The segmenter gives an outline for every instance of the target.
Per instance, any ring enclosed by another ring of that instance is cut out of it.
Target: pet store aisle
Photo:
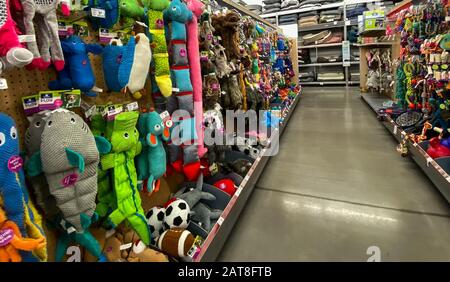
[[[271,159],[225,245],[218,260],[227,261],[368,261],[368,253],[379,248],[382,261],[450,260],[450,206],[412,160],[400,156],[395,150],[396,141],[376,118],[374,114],[359,96],[358,88],[320,88],[304,88],[304,94],[282,137],[279,154]]]

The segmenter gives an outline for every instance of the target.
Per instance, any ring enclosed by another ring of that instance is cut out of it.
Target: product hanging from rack
[[[0,205],[1,233],[17,239],[5,242],[0,252],[0,261],[117,261],[140,262],[194,261],[203,248],[203,244],[257,158],[286,116],[300,92],[299,86],[295,85],[290,41],[278,31],[239,11],[222,8],[215,2],[194,0],[90,1],[83,7],[75,5],[69,8],[66,3],[4,0],[0,8],[0,94],[6,102],[0,112],[0,150],[7,150],[1,154]],[[268,132],[250,129],[242,136],[226,130],[225,114],[227,110],[246,112],[256,110],[259,125],[269,128]],[[235,141],[227,144],[210,144],[203,140],[213,132],[219,135],[212,138]],[[70,257],[73,246],[80,251],[80,258]],[[20,113],[8,105],[21,105],[24,110]],[[285,8],[298,3],[286,1]],[[24,155],[19,154],[19,144],[23,146]],[[47,249],[54,249],[56,253],[47,253]],[[26,66],[28,70],[17,70]],[[19,244],[22,239],[28,243]]]

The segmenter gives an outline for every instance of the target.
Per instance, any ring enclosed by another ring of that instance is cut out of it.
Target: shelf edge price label
[[[398,128],[396,124],[394,127],[393,134],[396,135],[397,133]]]
[[[238,197],[243,189],[243,187],[239,187],[236,191],[235,193],[236,197]]]
[[[217,220],[217,224],[220,226],[223,224],[224,220],[224,219],[222,216],[218,218],[220,219]]]

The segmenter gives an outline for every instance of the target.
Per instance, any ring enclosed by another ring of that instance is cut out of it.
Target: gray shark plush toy
[[[92,222],[96,220],[95,215],[97,187],[97,169],[99,162],[99,153],[96,142],[103,142],[110,144],[103,138],[96,139],[87,125],[80,116],[70,111],[62,109],[58,109],[51,112],[47,118],[41,137],[40,150],[33,154],[27,164],[28,175],[34,177],[44,172],[48,184],[50,194],[55,198],[57,206],[61,212],[64,221],[60,224],[67,230],[59,240],[56,252],[57,260],[61,259],[70,241],[76,241],[86,248],[93,255],[101,258],[101,250],[97,242],[88,229]]]
[[[56,200],[50,193],[46,179],[44,175],[40,173],[40,175],[34,177],[30,177],[29,181],[36,197],[37,205],[44,211],[46,219],[52,222],[56,219],[56,217],[60,212],[56,204]],[[25,136],[25,145],[28,159],[32,157],[31,156],[40,150],[42,133],[45,127],[46,119],[49,115],[51,111],[43,111],[33,115],[30,121],[30,126],[27,128]]]

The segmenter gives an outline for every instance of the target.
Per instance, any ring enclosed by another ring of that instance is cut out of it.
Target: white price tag
[[[67,229],[67,233],[70,234],[77,231],[76,230],[74,227],[71,227]]]
[[[0,78],[0,90],[4,90],[8,89],[8,87],[7,80],[4,78]]]
[[[92,17],[101,18],[106,18],[106,14],[104,9],[95,8],[91,8],[91,13]]]
[[[338,25],[336,24],[339,22],[335,21],[333,23],[334,25]]]
[[[320,85],[323,86],[324,85],[323,82],[320,82]]]
[[[36,36],[34,35],[19,35],[18,38],[19,38],[19,42],[22,43],[36,42]]]
[[[396,134],[397,134],[397,133],[398,128],[396,124],[394,127],[393,133]]]
[[[179,88],[172,88],[172,91],[175,92],[179,92],[180,91]]]
[[[350,20],[346,20],[345,23],[346,27],[347,26],[351,25],[351,21]]]
[[[414,147],[417,147],[418,145],[415,141],[413,144]]]
[[[135,111],[139,109],[139,107],[138,102],[134,102],[130,103],[126,105],[127,111]]]
[[[450,181],[450,176],[446,177],[446,179],[449,183]]]
[[[127,243],[129,244],[124,244],[119,247],[120,250],[124,250],[128,249],[132,247],[133,243]]]
[[[219,218],[217,222],[217,223],[220,227],[224,221],[224,218],[223,217],[219,217]]]
[[[237,189],[235,193],[236,196],[238,197],[243,189],[243,187],[241,187]]]
[[[406,132],[404,131],[401,132],[402,137],[406,136]]]

